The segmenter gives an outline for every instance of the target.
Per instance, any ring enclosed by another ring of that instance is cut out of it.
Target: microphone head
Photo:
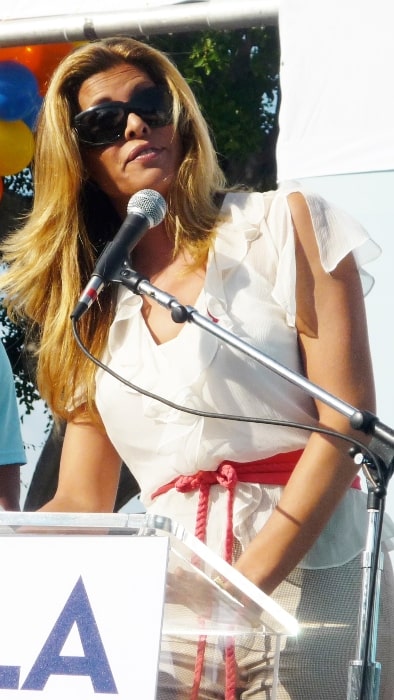
[[[166,201],[159,192],[149,189],[144,189],[134,194],[130,199],[127,206],[127,214],[136,213],[148,219],[149,223],[149,228],[155,227],[163,221],[166,213]]]

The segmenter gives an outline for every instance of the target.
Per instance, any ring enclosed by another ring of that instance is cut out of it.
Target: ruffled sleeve
[[[296,277],[294,239],[290,212],[286,197],[293,192],[300,192],[306,199],[315,232],[322,265],[326,272],[332,272],[346,255],[352,251],[360,274],[364,296],[370,291],[374,283],[373,277],[362,267],[376,258],[381,254],[381,248],[371,238],[363,226],[347,213],[315,193],[309,192],[296,182],[288,182],[281,185],[273,198],[267,220],[269,229],[274,232],[281,231],[280,250],[277,275],[273,292],[274,299],[285,309],[289,325],[294,325],[296,312],[295,288]]]

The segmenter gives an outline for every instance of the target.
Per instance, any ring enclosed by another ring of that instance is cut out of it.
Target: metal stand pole
[[[368,506],[369,520],[365,550],[363,554],[362,567],[363,571],[359,615],[358,635],[355,660],[351,661],[349,666],[347,696],[348,700],[377,700],[379,696],[381,665],[376,659],[376,647],[378,627],[381,573],[383,566],[383,555],[380,551],[380,536],[383,514],[379,501],[372,489],[368,492]]]

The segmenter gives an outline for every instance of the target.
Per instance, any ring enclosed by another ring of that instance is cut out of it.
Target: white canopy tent
[[[377,391],[377,414],[389,427],[394,427],[394,374],[392,369],[394,352],[394,297],[391,285],[394,249],[394,92],[391,85],[394,66],[394,44],[392,39],[393,0],[376,0],[372,7],[368,0],[331,0],[324,2],[313,0],[280,0],[279,27],[281,46],[281,80],[282,98],[279,119],[280,130],[277,146],[278,180],[296,179],[346,210],[362,223],[382,249],[382,256],[367,267],[375,279],[375,286],[366,299],[370,339]],[[386,506],[394,516],[394,486],[391,482]]]
[[[392,73],[394,65],[394,44],[392,34],[393,0],[375,0],[372,11],[370,0],[331,0],[327,2],[312,0],[282,0],[280,9],[281,73],[282,98],[280,116],[280,132],[277,151],[279,179],[390,170],[394,167],[394,92],[392,88]]]

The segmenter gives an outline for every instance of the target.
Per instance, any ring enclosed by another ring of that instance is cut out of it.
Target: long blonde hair
[[[95,420],[94,385],[95,365],[81,352],[73,336],[70,315],[93,269],[97,251],[88,233],[83,202],[87,184],[85,170],[76,135],[72,127],[72,119],[79,110],[78,95],[81,84],[91,76],[125,62],[143,69],[155,83],[165,83],[172,93],[174,106],[174,122],[183,144],[183,159],[167,199],[167,228],[174,237],[174,252],[187,247],[197,264],[205,256],[212,239],[218,208],[213,195],[225,187],[224,177],[218,163],[207,125],[188,85],[172,62],[162,53],[144,43],[129,38],[121,37],[92,42],[76,49],[62,61],[52,77],[38,122],[34,166],[35,195],[32,211],[22,228],[8,236],[3,246],[3,258],[9,268],[0,278],[8,313],[14,321],[25,320],[39,332],[37,382],[40,393],[55,417],[71,418],[74,396],[87,407],[88,414]],[[113,314],[112,295],[108,286],[96,304],[79,321],[79,331],[82,339],[93,355],[101,358]]]

